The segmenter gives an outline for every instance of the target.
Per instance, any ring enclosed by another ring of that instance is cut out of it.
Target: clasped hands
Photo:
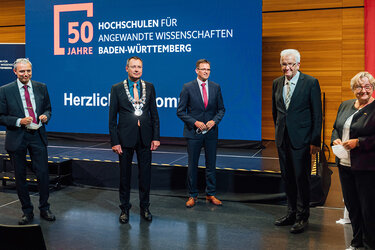
[[[20,120],[20,124],[25,126],[31,124],[33,120],[34,119],[30,116],[23,118]],[[47,116],[45,115],[40,115],[39,118],[39,120],[43,123],[47,122]]]
[[[193,124],[201,131],[208,131],[213,127],[214,127],[216,123],[214,122],[216,121],[211,120],[209,121],[205,124],[203,122],[197,121]]]
[[[341,141],[341,139],[337,139],[333,141],[333,145],[342,145],[346,150],[350,150],[358,146],[359,142],[359,139],[350,139],[344,142]]]

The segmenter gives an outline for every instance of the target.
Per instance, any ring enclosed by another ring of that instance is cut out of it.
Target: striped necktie
[[[291,85],[290,81],[288,81],[284,84],[286,85],[286,89],[285,102],[286,109],[288,109],[291,99],[291,94],[290,83]]]

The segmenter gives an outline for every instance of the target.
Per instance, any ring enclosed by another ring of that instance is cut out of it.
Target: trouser
[[[119,155],[120,169],[120,179],[119,196],[121,205],[119,206],[123,210],[131,208],[130,199],[131,182],[132,170],[132,162],[134,151],[136,152],[138,165],[138,178],[139,194],[140,208],[149,208],[149,199],[151,180],[151,164],[152,154],[150,149],[150,145],[144,146],[141,138],[140,129],[139,129],[137,138],[137,142],[135,146],[130,148],[126,147],[122,148],[124,154]]]
[[[339,165],[339,172],[345,206],[346,206],[349,212],[349,217],[352,225],[353,237],[351,245],[357,247],[365,246],[370,249],[375,249],[375,213],[374,215],[375,207],[375,171],[357,171],[353,170],[349,167]]]
[[[283,142],[280,147],[278,147],[279,160],[281,173],[282,178],[284,182],[288,205],[288,214],[296,214],[297,220],[308,220],[310,212],[309,208],[310,198],[310,188],[311,166],[310,144],[298,149],[293,148],[288,134],[286,128]]]
[[[217,143],[217,139],[207,139],[206,136],[203,136],[198,139],[187,139],[188,163],[188,169],[187,184],[189,192],[189,197],[197,197],[198,195],[197,181],[198,165],[200,155],[202,147],[204,147],[205,153],[205,158],[206,168],[205,172],[206,182],[206,195],[212,196],[216,194],[216,159]]]
[[[11,161],[15,171],[16,185],[17,192],[24,214],[29,214],[33,213],[33,206],[30,199],[26,178],[27,172],[27,164],[26,155],[28,149],[30,156],[33,170],[35,171],[38,182],[39,190],[39,209],[42,211],[48,210],[50,206],[48,202],[49,194],[49,182],[48,159],[47,147],[42,140],[39,131],[29,132],[25,131],[22,143],[20,145],[16,151],[8,151]]]

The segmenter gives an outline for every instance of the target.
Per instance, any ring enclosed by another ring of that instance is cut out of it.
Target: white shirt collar
[[[202,83],[206,83],[206,87],[208,84],[208,80],[204,81],[206,82],[201,81],[198,77],[197,80],[197,81],[200,87]]]
[[[300,73],[301,72],[297,71],[296,75],[290,80],[289,81],[291,84],[296,85],[298,81],[300,74]],[[285,84],[288,80],[285,76],[285,82],[284,82]]]
[[[24,84],[21,82],[20,81],[17,77],[17,82],[19,89],[23,88]],[[31,89],[32,87],[30,79],[27,84],[27,87],[28,85]]]

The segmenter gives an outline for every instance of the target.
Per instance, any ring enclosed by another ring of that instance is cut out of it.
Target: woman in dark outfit
[[[348,249],[356,249],[364,246],[368,249],[375,249],[375,103],[372,95],[374,91],[375,84],[375,80],[373,76],[367,72],[360,72],[352,78],[350,85],[356,99],[344,101],[339,108],[332,132],[331,145],[342,145],[348,152],[348,157],[344,157],[340,159],[336,156],[336,163],[338,167],[344,200],[345,205],[348,209],[354,236]]]

